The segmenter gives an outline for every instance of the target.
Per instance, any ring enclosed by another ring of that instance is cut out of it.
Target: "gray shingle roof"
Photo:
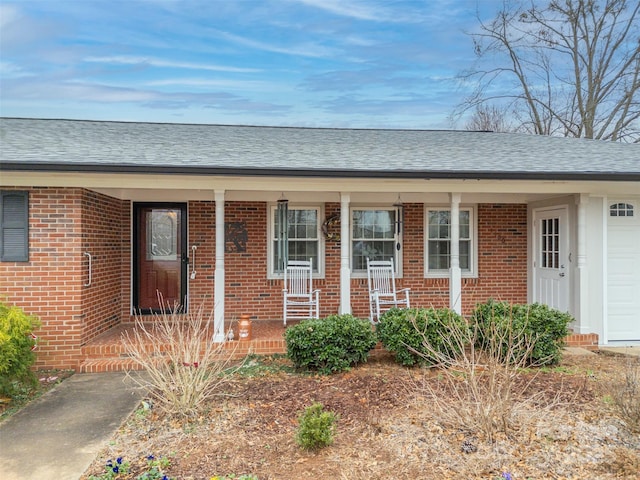
[[[0,169],[90,171],[132,171],[153,172],[329,176],[463,178],[555,178],[640,180],[640,145],[567,138],[501,133],[457,131],[336,129],[110,122],[95,121],[0,118]]]

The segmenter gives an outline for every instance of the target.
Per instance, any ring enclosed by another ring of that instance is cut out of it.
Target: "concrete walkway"
[[[77,480],[86,470],[126,418],[139,404],[141,395],[130,380],[125,380],[125,373],[102,373],[98,374],[75,374],[0,424],[0,479],[9,480]]]
[[[631,346],[603,346],[599,347],[600,350],[614,353],[621,354],[636,356],[640,356],[640,345],[633,345]]]

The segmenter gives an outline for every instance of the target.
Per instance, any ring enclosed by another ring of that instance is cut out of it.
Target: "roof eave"
[[[405,170],[299,169],[242,167],[175,166],[79,164],[58,163],[1,162],[0,171],[90,173],[176,175],[192,175],[266,177],[338,178],[387,178],[485,180],[513,180],[602,181],[640,181],[640,172],[601,172],[591,171],[575,172],[529,171],[462,171],[440,170]]]

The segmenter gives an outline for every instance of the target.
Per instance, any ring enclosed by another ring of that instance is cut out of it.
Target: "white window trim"
[[[317,229],[318,247],[318,264],[317,266],[318,272],[313,274],[313,278],[324,279],[325,275],[325,240],[321,230],[324,214],[324,205],[320,204],[297,204],[289,203],[288,207],[290,210],[297,209],[317,209],[318,221]],[[274,229],[273,219],[278,203],[272,202],[267,204],[267,279],[284,279],[284,273],[274,273],[273,231]]]
[[[352,205],[349,212],[349,228],[350,256],[349,263],[350,261],[351,278],[367,278],[367,273],[366,269],[362,271],[356,271],[353,267],[353,211],[372,210],[379,210],[396,211],[394,207],[387,205],[364,206]],[[403,278],[403,252],[404,248],[403,237],[403,233],[398,234],[396,230],[394,237],[394,244],[400,243],[401,247],[399,251],[394,248],[394,265],[396,270],[395,275],[396,278]]]
[[[477,205],[462,205],[458,208],[462,211],[470,211],[470,226],[471,230],[470,243],[470,270],[461,270],[462,278],[478,278],[478,230]],[[449,270],[438,270],[430,271],[428,267],[429,254],[428,250],[429,234],[428,229],[429,211],[451,211],[451,205],[425,205],[424,210],[423,229],[424,235],[424,278],[449,278]]]

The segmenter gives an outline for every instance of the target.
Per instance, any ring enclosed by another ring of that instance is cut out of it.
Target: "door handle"
[[[86,287],[91,286],[92,280],[92,255],[88,252],[84,252],[84,256],[88,257],[88,277],[87,282],[83,285]]]
[[[560,278],[561,277],[565,277],[565,273],[564,272],[560,272],[562,273],[559,273]]]

